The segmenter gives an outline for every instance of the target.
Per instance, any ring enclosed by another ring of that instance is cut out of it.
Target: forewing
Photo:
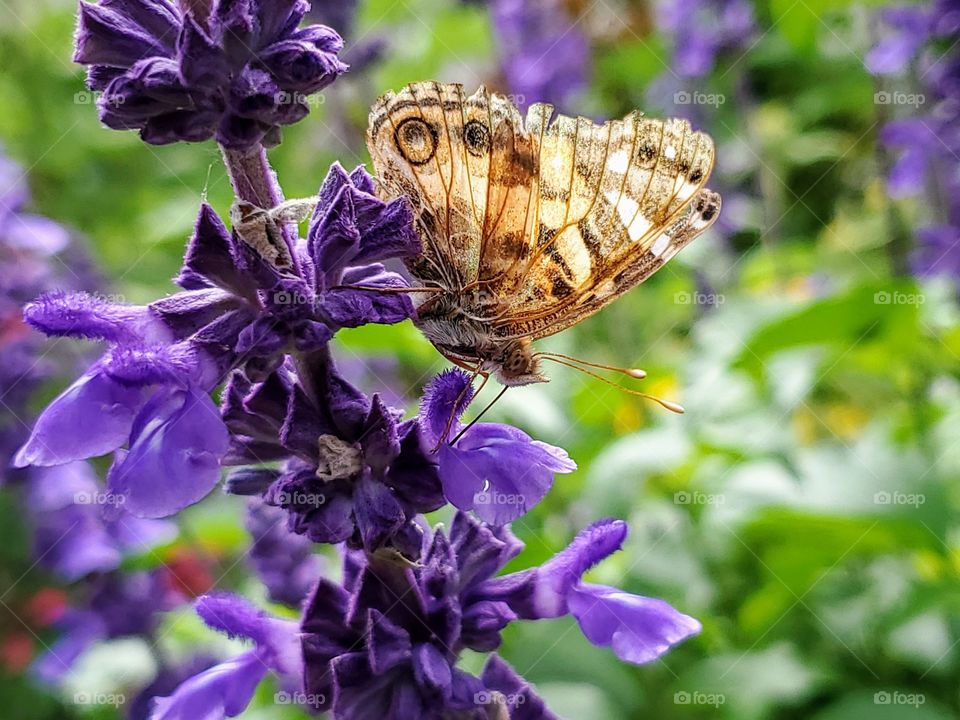
[[[399,92],[384,94],[371,110],[367,134],[367,143],[380,184],[380,194],[386,198],[405,196],[411,203],[424,248],[424,254],[410,262],[410,269],[422,282],[449,288],[460,287],[475,276],[479,262],[482,223],[489,153],[481,136],[465,135],[465,128],[475,114],[485,122],[486,112],[466,109],[461,85],[426,82],[409,85]],[[468,150],[466,140],[473,141],[472,152]]]

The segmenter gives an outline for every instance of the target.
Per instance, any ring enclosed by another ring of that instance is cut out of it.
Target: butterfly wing
[[[458,292],[476,285],[477,278],[496,275],[504,264],[511,265],[517,253],[526,250],[525,237],[530,209],[534,205],[531,178],[536,178],[536,147],[531,137],[522,133],[522,118],[514,105],[502,97],[490,94],[482,87],[470,97],[465,97],[461,84],[413,83],[398,93],[386,93],[371,110],[366,141],[385,197],[405,196],[411,201],[424,248],[423,255],[410,262],[409,269],[420,281]]]
[[[425,250],[408,264],[410,272],[426,285],[441,287],[457,295],[474,318],[489,323],[491,334],[501,338],[540,338],[557,332],[592,314],[650,276],[684,246],[709,227],[719,214],[720,196],[704,187],[714,162],[714,145],[707,135],[693,131],[685,120],[657,121],[633,112],[622,120],[596,124],[585,118],[555,116],[551,105],[533,104],[524,120],[510,100],[481,88],[466,98],[461,85],[424,82],[384,95],[371,111],[367,142],[384,197],[406,196],[411,202]]]
[[[529,250],[490,289],[509,306],[493,325],[497,337],[543,337],[559,331],[592,314],[650,276],[683,247],[709,227],[719,214],[720,196],[704,187],[714,162],[714,145],[707,135],[693,131],[684,119],[658,121],[633,113],[622,120],[598,125],[587,119],[554,115],[550,105],[533,105],[528,112],[524,131],[538,140],[538,176],[534,218],[527,239]]]

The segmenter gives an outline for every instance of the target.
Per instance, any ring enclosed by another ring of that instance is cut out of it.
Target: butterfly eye
[[[484,155],[489,150],[490,142],[490,134],[488,129],[484,124],[477,120],[473,120],[464,125],[464,138],[467,149],[471,155],[479,157]]]
[[[397,126],[394,135],[395,143],[406,161],[416,166],[423,165],[432,159],[437,149],[437,134],[436,129],[427,124],[423,119],[412,117],[405,120]]]

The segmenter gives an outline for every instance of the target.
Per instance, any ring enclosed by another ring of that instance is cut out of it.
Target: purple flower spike
[[[452,369],[440,374],[426,389],[421,409],[421,417],[427,442],[435,447],[443,438],[438,454],[440,476],[446,498],[461,510],[473,510],[484,521],[494,525],[503,525],[526,513],[544,497],[550,488],[555,474],[572,472],[577,467],[563,449],[531,439],[526,433],[509,425],[489,423],[475,424],[454,443],[447,442],[456,437],[464,427],[458,419],[472,398],[469,375],[460,370]],[[449,424],[449,432],[443,436]]]
[[[502,68],[511,91],[517,98],[517,104],[524,107],[538,100],[562,105],[586,86],[590,55],[589,41],[578,22],[558,0],[491,0],[490,4],[492,17],[498,32]]]
[[[227,595],[212,595],[199,598],[196,603],[197,612],[209,626],[231,636],[252,640],[257,647],[206,670],[182,683],[170,696],[155,699],[150,720],[218,720],[239,715],[249,705],[257,686],[268,672],[274,672],[284,687],[298,688],[302,664],[296,623],[271,617],[257,610],[238,597]]]
[[[242,3],[225,0],[211,2],[208,16],[199,15],[204,3],[194,3],[191,10],[183,12],[184,4],[167,1],[146,4],[137,0],[105,0],[99,4],[81,2],[74,60],[89,67],[88,87],[102,94],[98,101],[101,121],[113,129],[138,129],[143,140],[152,144],[205,140],[214,136],[226,148],[245,150],[259,143],[276,144],[281,126],[296,122],[309,113],[306,97],[326,87],[348,68],[336,57],[343,44],[336,32],[322,24],[297,28],[309,6],[306,2],[251,0]]]
[[[881,42],[866,55],[865,64],[871,73],[878,75],[896,74],[903,72],[916,55],[918,51],[933,33],[936,17],[932,9],[920,7],[893,7],[885,9],[882,13],[885,35]]]
[[[282,473],[273,478],[264,495],[266,503],[286,509],[290,516],[290,528],[316,542],[336,543],[345,541],[372,551],[388,544],[416,558],[420,549],[420,531],[413,521],[415,514],[435,510],[444,503],[435,464],[423,445],[417,420],[399,421],[400,412],[387,407],[377,396],[367,398],[338,374],[328,356],[317,356],[315,367],[310,368],[315,396],[311,398],[287,364],[256,385],[235,374],[225,393],[224,417],[234,433],[234,447],[230,461],[235,464],[259,462],[264,458],[287,460]]]
[[[494,579],[481,586],[481,591],[500,598],[520,617],[526,619],[548,618],[571,614],[576,618],[585,637],[594,645],[611,648],[620,660],[638,664],[650,662],[660,657],[675,645],[700,631],[702,627],[698,621],[679,612],[662,600],[635,595],[610,587],[582,583],[581,578],[592,567],[620,548],[627,535],[627,526],[622,520],[601,520],[582,531],[569,546],[541,567]]]
[[[291,533],[287,528],[286,515],[282,510],[268,506],[257,499],[249,502],[246,526],[252,537],[249,555],[251,565],[266,587],[271,601],[299,608],[320,576],[323,566],[320,557],[312,552],[312,544],[304,537]]]
[[[325,579],[319,582],[307,606],[302,625],[306,691],[321,701],[313,708],[347,720],[374,718],[417,720],[426,717],[506,717],[517,720],[553,717],[530,687],[504,663],[491,661],[481,679],[457,667],[458,656],[465,647],[486,653],[499,647],[502,628],[518,618],[505,602],[483,591],[484,583],[521,550],[521,544],[505,529],[494,531],[475,522],[464,513],[456,513],[448,534],[439,529],[426,539],[420,562],[413,567],[357,552],[346,554],[343,587]],[[497,714],[497,705],[507,701],[507,715]]]
[[[747,46],[756,32],[752,4],[746,0],[678,0],[674,2],[663,2],[658,5],[658,24],[664,31],[673,36],[674,50],[673,69],[681,77],[698,78],[709,74],[716,64],[718,56],[722,53]]]

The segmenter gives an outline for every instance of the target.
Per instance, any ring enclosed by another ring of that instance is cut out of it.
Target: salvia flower
[[[881,13],[883,39],[865,56],[865,64],[871,73],[881,75],[902,73],[917,54],[934,30],[935,18],[931,9],[918,6],[886,7]]]
[[[12,456],[27,437],[30,399],[41,384],[61,373],[73,373],[75,359],[44,343],[42,338],[23,322],[22,307],[25,302],[54,287],[98,287],[99,282],[81,248],[72,240],[68,230],[48,218],[26,212],[30,194],[23,168],[4,155],[0,146],[0,357],[0,395],[4,408],[0,421],[0,485],[11,475]]]
[[[564,449],[531,439],[524,431],[505,424],[477,423],[461,434],[463,426],[458,420],[473,396],[469,375],[461,370],[452,369],[439,374],[426,389],[420,414],[425,440],[433,447],[438,447],[439,473],[446,499],[461,510],[472,510],[485,522],[501,526],[524,514],[541,500],[551,487],[555,473],[570,473],[577,468]]]
[[[279,128],[298,121],[308,114],[307,96],[321,90],[347,69],[336,57],[343,44],[337,32],[323,25],[298,26],[310,5],[303,0],[214,0],[210,3],[178,3],[167,0],[145,3],[138,0],[105,0],[97,4],[81,2],[74,60],[88,67],[88,88],[101,94],[97,101],[101,120],[112,129],[137,129],[144,141],[153,144],[205,140],[213,137],[226,148],[244,150],[262,142],[268,146],[279,141]]]
[[[349,553],[346,558],[342,585],[322,578],[313,594],[302,622],[306,696],[323,699],[315,709],[330,710],[341,720],[442,718],[451,717],[484,718],[489,705],[513,697],[503,708],[511,718],[554,718],[529,687],[499,658],[492,656],[479,678],[456,666],[463,649],[489,653],[499,647],[501,630],[518,619],[554,618],[572,613],[590,642],[611,648],[620,658],[635,663],[651,661],[699,630],[699,624],[662,601],[640,597],[613,588],[582,583],[583,573],[619,548],[627,532],[624,522],[605,520],[582,532],[568,548],[540,567],[497,577],[496,573],[524,547],[506,528],[495,529],[480,524],[462,512],[456,514],[448,534],[439,527],[425,546],[421,561],[415,565],[398,564],[388,559]]]
[[[55,624],[59,634],[57,640],[35,660],[31,670],[33,676],[43,683],[52,684],[61,680],[71,669],[79,657],[96,643],[124,637],[142,637],[151,642],[163,614],[186,602],[186,596],[170,582],[166,568],[128,573],[114,572],[91,577],[81,586],[77,586],[75,593],[79,596],[77,604],[71,606]]]
[[[370,399],[342,378],[326,354],[314,354],[310,365],[301,363],[297,373],[289,363],[260,383],[252,383],[238,372],[232,377],[224,396],[224,417],[234,436],[229,463],[240,464],[285,459],[282,470],[249,468],[230,477],[227,491],[243,493],[263,492],[266,502],[288,510],[291,528],[316,542],[335,543],[349,540],[353,546],[374,550],[389,544],[415,558],[419,553],[420,531],[413,521],[415,514],[438,509],[444,502],[435,463],[422,443],[418,419],[401,420],[400,412],[387,407],[376,394]]]
[[[676,74],[682,77],[698,78],[708,74],[714,67],[720,53],[748,46],[755,31],[752,3],[745,0],[677,0],[658,3],[658,26],[672,37],[674,54],[671,67]]]
[[[109,343],[109,351],[47,407],[35,423],[31,436],[15,458],[18,465],[54,465],[110,453],[127,442],[129,450],[117,457],[109,478],[110,492],[125,498],[124,509],[139,516],[161,517],[203,498],[218,480],[218,458],[227,450],[228,434],[208,394],[218,379],[217,361],[194,343],[175,341],[174,334],[153,309],[146,306],[123,306],[86,293],[50,293],[27,305],[23,314],[28,323],[48,335],[95,339]]]
[[[104,573],[117,569],[125,555],[141,552],[173,540],[177,528],[167,521],[137,518],[126,512],[122,505],[106,518],[103,508],[120,499],[101,488],[90,465],[80,460],[59,466],[33,469],[27,481],[25,499],[34,527],[34,551],[40,565],[54,572],[66,581],[75,581],[94,573]]]
[[[198,598],[195,604],[196,611],[208,626],[231,637],[253,641],[254,647],[243,653],[211,667],[180,684],[171,695],[155,699],[151,720],[215,720],[239,715],[249,704],[260,681],[271,671],[285,689],[299,693],[302,662],[296,622],[273,617],[255,608],[237,596],[216,593]]]
[[[87,293],[48,293],[25,307],[26,322],[48,335],[87,338],[108,343],[108,351],[86,373],[51,403],[36,422],[32,435],[16,457],[18,465],[52,465],[120,450],[108,478],[110,491],[126,498],[125,510],[142,517],[165,517],[203,498],[218,483],[220,461],[228,449],[229,435],[208,393],[233,369],[242,365],[251,376],[262,377],[282,362],[286,352],[296,349],[306,352],[323,348],[337,329],[372,322],[399,322],[414,312],[407,296],[379,293],[376,289],[405,287],[403,277],[385,270],[380,260],[417,253],[420,245],[405,201],[383,202],[374,197],[372,179],[360,169],[348,174],[336,164],[322,185],[306,241],[299,244],[297,270],[276,268],[225,226],[209,205],[201,208],[178,281],[185,290],[145,306],[121,305]]]
[[[320,557],[312,552],[312,545],[305,537],[287,531],[286,513],[279,509],[268,506],[258,499],[251,499],[247,512],[246,527],[251,536],[251,542],[248,554],[250,564],[268,590],[268,598],[273,602],[296,608],[300,607],[321,574],[322,564]]]
[[[915,65],[928,110],[921,114],[912,113],[910,117],[895,117],[882,128],[880,138],[882,144],[893,151],[894,159],[887,181],[889,193],[893,198],[913,197],[929,193],[931,187],[939,187],[937,197],[922,205],[933,210],[920,224],[916,231],[916,247],[912,258],[913,270],[919,275],[945,275],[960,283],[960,254],[956,240],[960,235],[960,176],[956,159],[960,146],[960,133],[957,129],[960,118],[960,55],[956,48],[960,33],[960,8],[955,0],[940,0],[929,7],[891,7],[880,13],[882,36],[878,45],[867,55],[867,68],[877,76],[905,74]],[[946,52],[939,50],[935,41],[945,42]]]
[[[589,41],[577,21],[559,0],[491,0],[490,6],[500,53],[502,70],[509,88],[519,106],[524,107],[535,101],[549,102],[562,106],[586,86],[589,64]]]

